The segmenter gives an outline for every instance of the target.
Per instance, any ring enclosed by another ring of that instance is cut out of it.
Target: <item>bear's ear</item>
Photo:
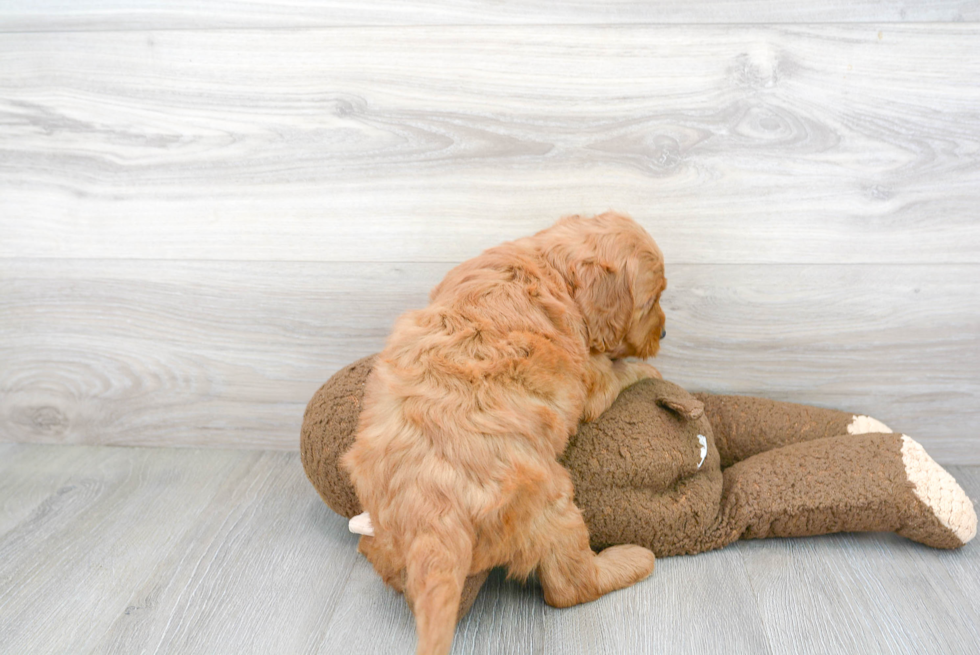
[[[704,404],[700,401],[692,397],[661,397],[657,399],[657,404],[668,409],[689,420],[695,420],[700,418],[704,413]]]

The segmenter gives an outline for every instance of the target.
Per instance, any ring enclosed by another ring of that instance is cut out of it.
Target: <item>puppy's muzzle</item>
[[[666,336],[666,329],[664,328],[663,327],[660,337],[661,340],[665,338]]]

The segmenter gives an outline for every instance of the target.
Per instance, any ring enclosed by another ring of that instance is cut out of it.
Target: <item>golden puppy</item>
[[[652,366],[623,358],[655,356],[666,320],[658,302],[666,284],[662,254],[650,236],[630,218],[610,212],[593,218],[569,217],[535,235],[495,247],[453,269],[430,294],[430,306],[399,318],[368,382],[356,441],[341,463],[349,472],[362,505],[371,517],[376,535],[361,537],[359,548],[387,583],[406,594],[416,616],[419,654],[450,652],[462,586],[467,575],[499,565],[521,580],[537,570],[547,603],[561,607],[589,601],[643,579],[653,571],[654,555],[644,547],[624,545],[593,553],[567,471],[556,461],[581,419],[592,420],[607,409],[623,388],[641,379],[660,375]]]

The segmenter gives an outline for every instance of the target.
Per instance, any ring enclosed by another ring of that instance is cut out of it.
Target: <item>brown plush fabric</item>
[[[868,434],[825,438],[781,447],[753,456],[726,469],[720,514],[725,518],[713,531],[712,540],[720,546],[740,538],[791,537],[847,531],[895,531],[902,526],[903,507],[913,496],[905,474],[901,456],[901,436],[892,434]]]
[[[648,380],[629,387],[596,422],[582,424],[559,460],[572,474],[576,501],[589,528],[592,547],[598,550],[618,543],[634,543],[650,548],[658,557],[705,549],[693,547],[698,538],[710,528],[716,517],[722,490],[722,474],[707,414],[691,420],[670,406],[698,402],[681,387],[663,380]],[[708,451],[699,470],[700,452],[699,433],[706,438]]]
[[[301,459],[306,473],[323,500],[332,510],[348,519],[361,513],[362,509],[348,474],[339,468],[339,459],[353,443],[355,436],[366,381],[377,355],[372,355],[356,361],[339,371],[320,387],[309,402],[304,415],[300,441]]]
[[[850,413],[753,397],[699,393],[694,396],[704,403],[714,429],[715,442],[721,457],[721,467],[727,467],[754,455],[782,446],[831,436],[848,434],[847,428],[855,416]]]
[[[804,536],[843,531],[891,531],[936,548],[959,548],[975,534],[976,516],[969,500],[948,474],[922,452],[914,466],[920,483],[944,479],[916,492],[902,444],[915,443],[899,434],[846,434],[853,414],[750,397],[694,395],[669,382],[651,378],[626,389],[596,422],[582,424],[559,460],[572,474],[576,501],[589,528],[593,549],[627,543],[647,546],[658,556],[697,553],[725,546],[737,539]],[[375,358],[367,357],[345,368],[320,388],[307,407],[301,438],[301,455],[306,473],[326,504],[348,519],[362,511],[347,475],[338,466],[339,457],[353,444],[364,385]],[[486,571],[468,578],[459,616],[467,612],[487,576]],[[703,464],[698,436],[703,436],[707,448]],[[939,508],[948,524],[936,517]],[[934,507],[923,501],[932,495]]]
[[[463,618],[469,612],[489,574],[489,570],[470,575],[465,580],[461,596],[460,608],[457,617],[457,621]]]
[[[825,438],[786,446],[759,454],[734,465],[724,471],[724,485],[719,516],[723,517],[707,537],[706,542],[718,548],[741,538],[790,537],[853,531],[893,531],[939,549],[962,546],[915,495],[902,461],[902,434],[863,434]]]

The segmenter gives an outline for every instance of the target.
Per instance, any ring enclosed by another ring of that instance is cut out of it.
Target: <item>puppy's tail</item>
[[[408,551],[406,562],[406,574],[405,595],[415,615],[418,637],[417,655],[444,655],[449,653],[455,630],[463,586],[471,564],[473,546],[462,530],[455,533],[432,529],[422,529],[415,537]]]

